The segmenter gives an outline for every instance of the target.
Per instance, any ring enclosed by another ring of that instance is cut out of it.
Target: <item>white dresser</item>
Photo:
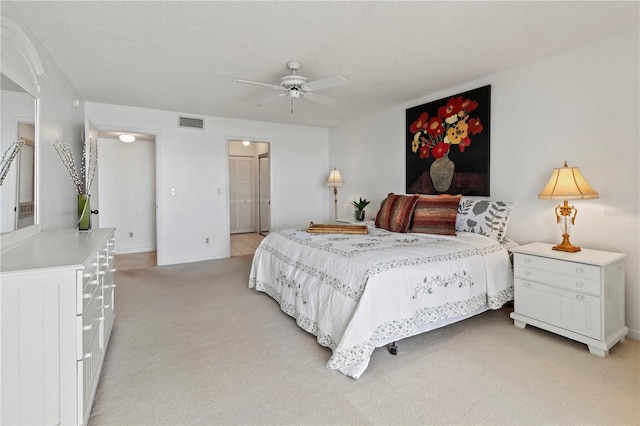
[[[61,424],[79,425],[87,423],[114,319],[114,229],[96,229],[87,234],[79,234],[72,230],[60,230],[43,232],[28,240],[1,253],[1,393],[0,424],[56,425]]]
[[[591,353],[603,357],[607,355],[610,348],[618,342],[623,341],[628,332],[625,322],[624,254],[584,249],[576,253],[570,253],[552,250],[552,244],[534,243],[513,248],[515,278],[514,311],[511,315],[515,325],[522,328],[529,324],[587,344]]]

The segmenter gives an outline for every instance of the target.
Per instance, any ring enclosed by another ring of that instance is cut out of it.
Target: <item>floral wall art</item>
[[[490,95],[491,85],[483,87],[407,109],[406,114],[406,193],[439,194],[460,194],[468,196],[489,196],[490,112]]]

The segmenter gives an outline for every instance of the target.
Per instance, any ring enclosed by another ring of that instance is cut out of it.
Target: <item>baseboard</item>
[[[118,249],[117,246],[117,241],[116,243],[116,248],[115,253],[116,255],[123,254],[141,253],[148,252],[156,251],[156,247],[140,247],[125,249]]]
[[[630,339],[636,340],[640,341],[640,330],[636,329],[629,328],[629,329],[628,333],[626,337]]]

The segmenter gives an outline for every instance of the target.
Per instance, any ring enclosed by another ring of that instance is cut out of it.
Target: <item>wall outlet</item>
[[[134,232],[129,232],[129,238],[134,238]]]
[[[210,241],[209,237],[205,237],[205,244],[209,244],[210,242]]]

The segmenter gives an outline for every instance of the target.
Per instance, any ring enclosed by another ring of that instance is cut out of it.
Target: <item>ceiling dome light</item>
[[[245,140],[246,141],[244,141],[241,143],[245,146],[249,146],[250,145],[250,141]]]
[[[131,143],[131,142],[135,141],[135,137],[133,135],[129,134],[123,134],[119,136],[120,141],[127,143]]]

